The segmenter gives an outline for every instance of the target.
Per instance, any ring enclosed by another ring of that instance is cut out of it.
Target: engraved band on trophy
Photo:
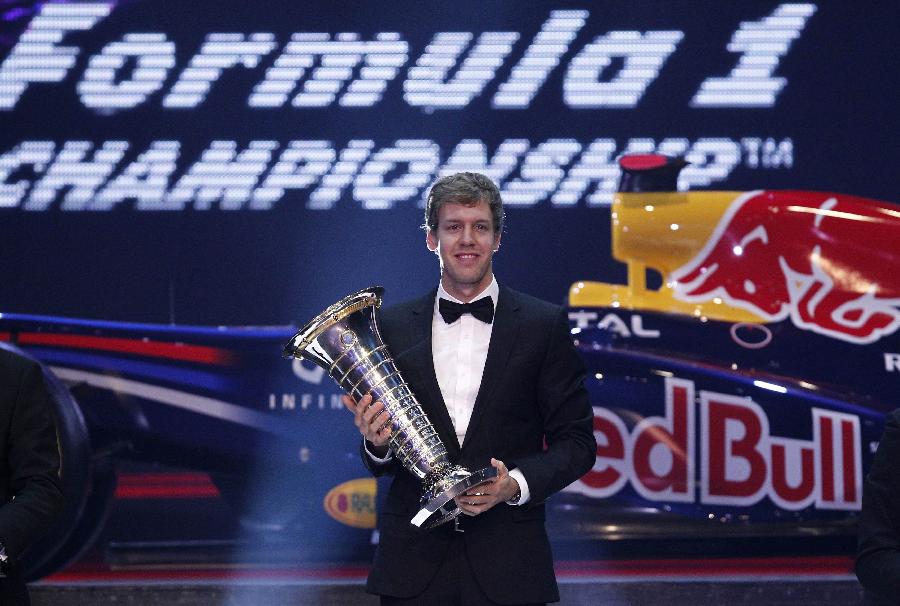
[[[461,466],[451,464],[445,447],[422,407],[397,369],[380,334],[376,311],[380,306],[384,288],[376,286],[354,293],[333,304],[298,331],[282,350],[285,357],[307,359],[326,370],[338,385],[358,401],[367,393],[371,393],[373,403],[381,400],[389,417],[391,436],[388,443],[394,457],[398,458],[405,468],[422,481],[421,509],[411,520],[412,525],[432,528],[456,518],[461,512],[453,500],[469,488],[497,475],[496,468],[488,467],[473,473]]]

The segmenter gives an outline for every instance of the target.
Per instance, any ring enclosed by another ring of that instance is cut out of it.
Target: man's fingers
[[[497,475],[475,486],[469,488],[466,492],[455,499],[457,506],[467,515],[473,516],[481,514],[490,509],[505,499],[501,495],[505,494],[505,484],[511,481],[508,470],[504,462],[492,457],[491,464],[497,471]]]
[[[354,422],[365,439],[379,446],[385,444],[391,436],[390,415],[381,401],[373,403],[371,394],[365,394],[358,402],[350,396],[345,394],[341,396],[341,401],[350,412],[354,413]]]
[[[492,458],[491,463],[492,466],[497,469],[497,476],[491,479],[491,481],[497,482],[502,480],[508,476],[508,470],[504,462],[498,459]]]
[[[384,424],[378,426],[374,428],[374,433],[386,441],[391,435],[391,426],[389,422],[385,422]]]
[[[480,496],[489,495],[496,491],[493,486],[494,482],[494,478],[493,478],[470,488],[466,491],[465,496]]]
[[[369,441],[379,446],[387,443],[391,435],[390,420],[390,415],[383,403],[379,401],[370,406],[366,403],[371,401],[371,396],[367,395],[360,401],[360,405],[361,412],[359,418],[360,421],[359,426],[362,433]]]
[[[367,393],[358,401],[356,409],[359,414],[362,414],[368,409],[372,402],[372,395]]]
[[[386,421],[389,418],[385,406],[380,402],[376,402],[375,404],[369,407],[363,414],[363,418],[366,424],[371,427],[375,425],[374,429],[379,429]]]
[[[360,416],[366,425],[371,425],[372,420],[378,412],[378,406],[366,406],[360,409]]]
[[[481,506],[471,504],[469,497],[461,496],[456,498],[455,501],[457,505],[464,514],[470,516],[475,516],[482,512],[483,510]]]
[[[363,432],[363,414],[371,400],[371,396],[366,395],[358,401],[345,393],[341,398],[341,399],[347,409],[354,414],[354,421],[357,427]]]
[[[341,396],[341,401],[350,412],[356,414],[357,410],[357,403],[350,396],[345,394]]]
[[[499,503],[499,490],[495,477],[482,483],[470,488],[463,494],[455,498],[458,507],[467,515],[473,516],[481,514],[490,509]]]

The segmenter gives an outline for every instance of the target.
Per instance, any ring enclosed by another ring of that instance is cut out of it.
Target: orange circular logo
[[[326,495],[323,501],[324,510],[333,518],[339,522],[346,525],[359,528],[375,528],[376,522],[376,482],[374,478],[358,478],[338,485],[331,489]]]

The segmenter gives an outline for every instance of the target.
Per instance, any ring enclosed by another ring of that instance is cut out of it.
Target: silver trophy
[[[488,467],[473,473],[461,466],[450,463],[446,449],[434,427],[398,370],[380,334],[376,311],[380,306],[384,288],[375,286],[356,292],[333,304],[298,331],[283,349],[284,357],[308,359],[326,370],[338,385],[358,401],[367,393],[372,394],[372,402],[382,401],[389,417],[391,436],[388,443],[394,456],[400,460],[404,467],[422,481],[421,509],[410,522],[418,527],[432,528],[454,519],[461,513],[453,499],[472,487],[496,476],[496,468]]]

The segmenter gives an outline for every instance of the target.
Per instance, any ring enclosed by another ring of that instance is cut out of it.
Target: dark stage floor
[[[118,606],[194,605],[265,606],[308,604],[374,605],[378,601],[364,593],[363,586],[373,547],[363,544],[352,557],[331,558],[323,550],[313,557],[297,545],[302,536],[261,533],[253,537],[237,523],[231,510],[207,479],[193,475],[165,475],[122,477],[111,514],[96,544],[78,562],[32,586],[35,606],[79,606],[111,604]],[[554,545],[563,604],[702,606],[740,605],[843,606],[861,603],[861,591],[852,573],[852,536],[794,537],[789,540],[753,537],[649,539],[594,542],[590,544],[558,542]]]
[[[636,606],[664,604],[668,606],[714,606],[751,604],[755,606],[847,606],[861,603],[860,588],[848,570],[848,560],[837,558],[760,558],[756,559],[673,560],[598,562],[563,562],[558,565],[562,603],[575,605]],[[93,606],[107,604],[126,606],[211,606],[272,606],[306,604],[341,605],[375,605],[377,600],[363,592],[365,567],[202,570],[198,569],[105,571],[77,568],[33,586],[34,606]]]

